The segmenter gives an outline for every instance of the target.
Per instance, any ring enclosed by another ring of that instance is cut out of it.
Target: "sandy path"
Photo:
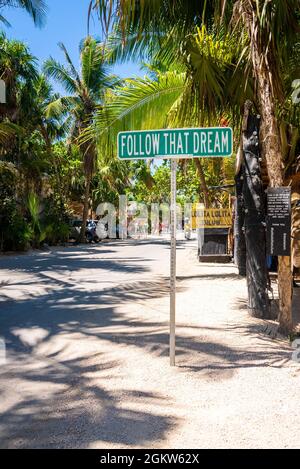
[[[272,339],[263,333],[264,323],[250,318],[245,309],[245,282],[237,277],[235,268],[231,265],[200,265],[195,258],[194,245],[182,243],[178,251],[177,340],[177,368],[170,369],[168,357],[168,244],[161,242],[135,242],[105,244],[95,247],[57,249],[51,252],[0,258],[0,336],[5,339],[7,350],[7,364],[0,367],[0,447],[53,448],[78,447],[91,448],[146,447],[151,448],[300,447],[300,365],[291,360],[292,351],[287,342]]]

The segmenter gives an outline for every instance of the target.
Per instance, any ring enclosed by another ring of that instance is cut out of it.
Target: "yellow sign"
[[[196,223],[198,227],[211,228],[230,228],[232,225],[232,209],[204,209],[197,214],[197,221]]]

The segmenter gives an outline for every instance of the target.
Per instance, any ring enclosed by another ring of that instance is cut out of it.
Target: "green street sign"
[[[118,134],[118,158],[122,160],[144,159],[167,158],[217,157],[231,157],[233,150],[233,133],[231,128],[225,127],[218,127],[214,128],[196,128],[174,129],[167,129],[144,131],[138,131],[122,132]]]

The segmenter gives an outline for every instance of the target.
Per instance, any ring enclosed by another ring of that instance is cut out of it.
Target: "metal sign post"
[[[170,264],[170,365],[175,367],[175,355],[176,333],[176,227],[177,223],[176,210],[176,192],[177,160],[171,160],[171,229]]]

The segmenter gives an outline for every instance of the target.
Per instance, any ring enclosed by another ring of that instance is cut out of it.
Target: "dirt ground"
[[[149,240],[105,243],[95,246],[60,248],[49,251],[0,258],[0,338],[6,347],[6,362],[0,364],[0,448],[274,448],[279,447],[296,448],[300,447],[300,364],[292,360],[292,349],[287,340],[273,339],[269,334],[274,325],[248,317],[245,280],[238,277],[234,265],[201,264],[197,263],[195,242],[180,242],[178,250],[177,338],[177,368],[170,368],[168,354],[169,283],[169,244],[164,241]]]

